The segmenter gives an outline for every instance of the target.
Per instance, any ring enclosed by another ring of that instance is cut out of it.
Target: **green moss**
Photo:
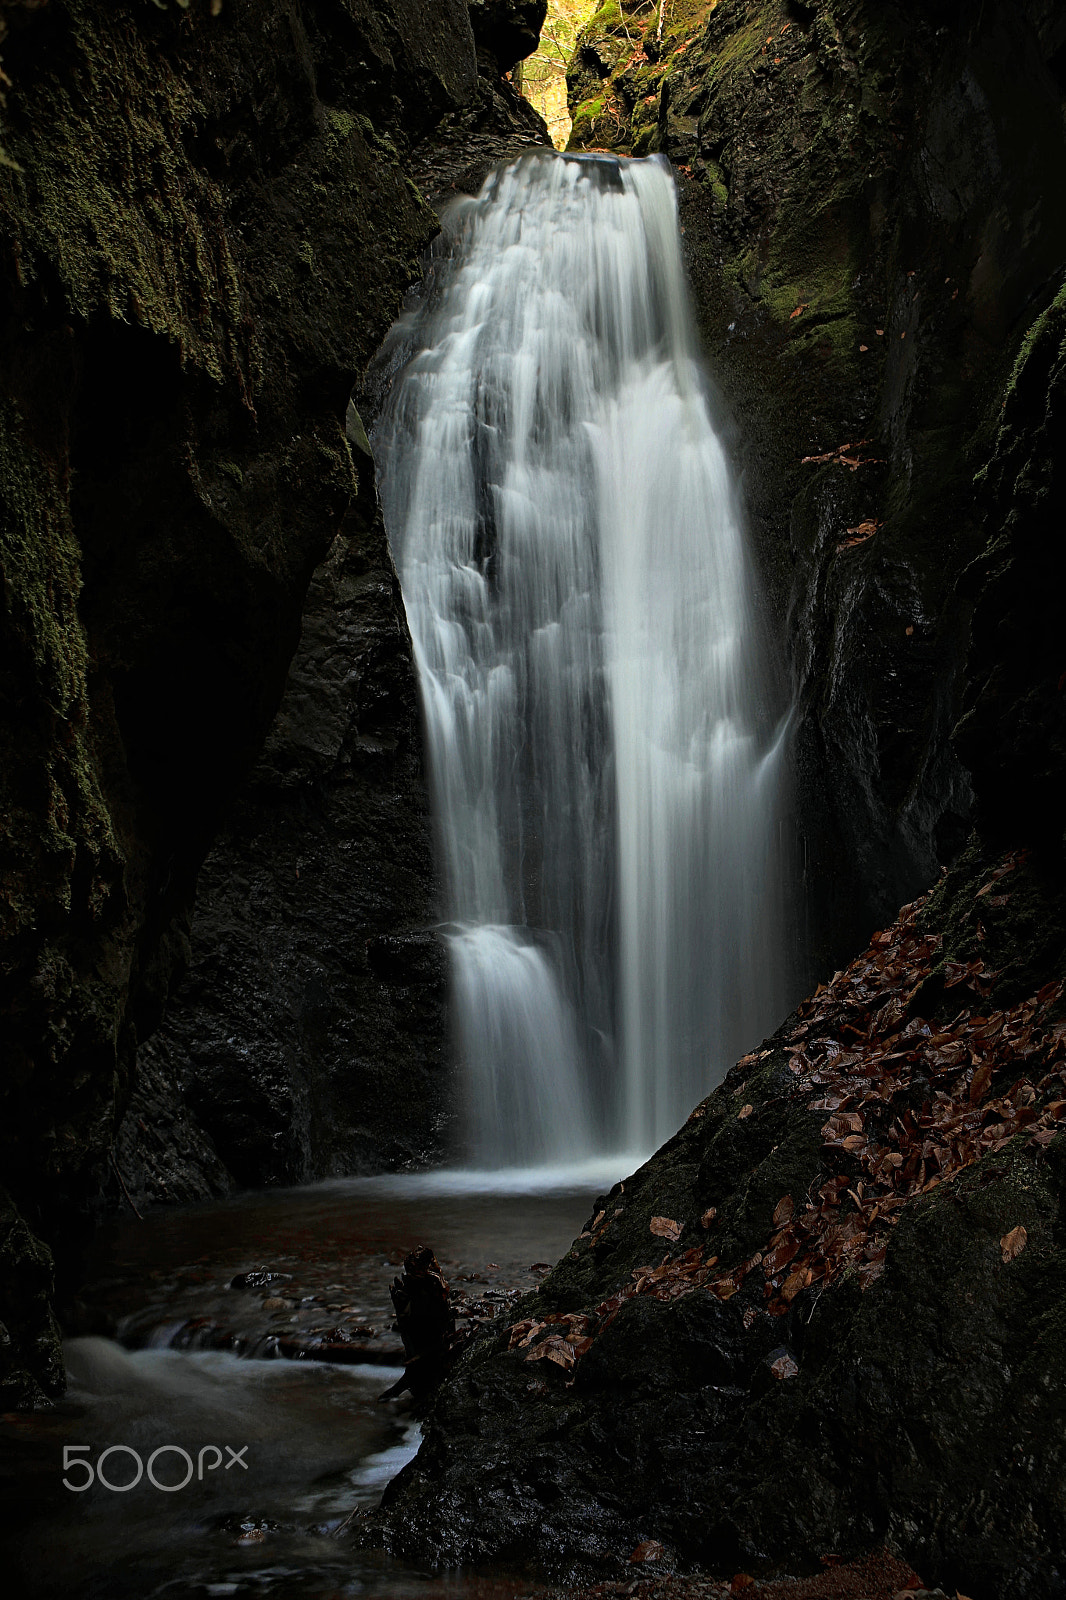
[[[341,138],[347,139],[356,131],[357,123],[357,118],[353,114],[338,108],[326,107],[326,116],[329,127]],[[361,116],[358,121],[373,129],[367,118]]]
[[[178,344],[183,358],[220,382],[232,377],[246,387],[250,364],[237,271],[227,240],[221,195],[213,182],[191,164],[184,150],[200,111],[194,97],[164,56],[113,16],[105,25],[84,0],[70,0],[65,9],[73,65],[36,81],[32,111],[34,122],[49,127],[48,140],[37,139],[32,128],[15,127],[8,148],[22,170],[0,173],[0,215],[13,236],[22,282],[34,280],[41,259],[53,262],[73,315],[88,318],[101,309],[117,320],[132,320]],[[155,219],[151,229],[144,226],[145,211]]]
[[[120,858],[89,744],[87,681],[88,651],[76,604],[81,589],[80,552],[72,527],[63,487],[52,464],[27,439],[24,421],[13,404],[0,404],[0,585],[10,643],[8,692],[44,709],[45,724],[23,728],[24,741],[41,744],[42,762],[32,791],[10,787],[15,762],[4,761],[0,777],[5,825],[0,850],[4,933],[31,926],[53,909],[71,910],[71,882],[79,852],[90,867],[90,911],[99,909],[100,862]]]
[[[600,32],[610,31],[623,28],[623,15],[621,7],[616,0],[608,0],[608,2],[595,12],[586,25],[585,32]]]
[[[718,48],[708,51],[702,59],[708,79],[712,82],[730,77],[742,70],[748,70],[761,55],[766,36],[767,20],[759,15],[754,21],[728,35]]]

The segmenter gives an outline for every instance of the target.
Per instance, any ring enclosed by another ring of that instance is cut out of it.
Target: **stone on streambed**
[[[275,1283],[285,1281],[291,1281],[292,1275],[288,1273],[266,1269],[253,1269],[247,1272],[238,1274],[230,1281],[229,1288],[237,1290],[252,1290],[264,1288]]]

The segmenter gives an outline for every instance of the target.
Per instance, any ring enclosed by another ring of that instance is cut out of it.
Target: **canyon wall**
[[[66,1283],[104,1183],[165,1187],[223,1186],[232,1180],[165,1059],[171,1039],[147,1065],[142,1103],[114,1145],[134,1084],[134,1061],[191,954],[188,914],[203,858],[228,825],[240,851],[291,847],[276,875],[291,898],[257,944],[249,920],[262,912],[257,864],[206,873],[232,910],[208,913],[205,957],[238,983],[281,972],[237,1070],[254,1058],[271,1086],[322,1026],[342,958],[355,969],[345,1045],[356,1059],[394,1014],[399,989],[417,967],[427,1001],[418,1019],[431,1066],[444,1029],[435,965],[419,933],[435,911],[407,635],[357,421],[346,425],[351,388],[394,319],[439,223],[409,176],[420,150],[446,190],[478,158],[546,137],[537,118],[516,103],[461,0],[425,7],[408,0],[244,0],[161,7],[139,0],[54,0],[4,9],[7,89],[0,184],[3,314],[0,432],[0,784],[2,788],[0,1010],[3,1032],[1,1358],[8,1400],[30,1402],[63,1384],[50,1302],[53,1250]],[[332,828],[370,885],[365,902],[349,906],[324,980],[318,958],[295,974],[306,948],[307,890],[322,892],[321,836]],[[399,1093],[414,1048],[401,1040],[386,1093],[372,1089],[334,1142],[355,1160],[367,1125],[380,1134],[384,1093],[398,1157],[423,1150],[435,1123],[419,1082]],[[300,1129],[335,1117],[326,1092],[316,1111],[294,1105],[285,1135],[214,1126],[240,1178],[300,1174]],[[322,563],[285,714],[249,790],[242,789],[280,706],[311,580]],[[307,666],[322,633],[320,658],[342,697],[323,717],[314,714],[320,674]],[[202,1090],[225,1118],[225,1091]],[[287,1115],[281,1081],[273,1121]]]
[[[831,970],[960,848],[974,811],[969,772],[949,739],[963,704],[968,623],[987,527],[973,481],[992,453],[1004,386],[1027,329],[1056,294],[1066,253],[1066,223],[1054,181],[1063,164],[1066,20],[1047,0],[996,0],[971,12],[950,4],[804,3],[799,0],[676,0],[661,35],[643,7],[605,5],[584,30],[570,70],[573,146],[665,153],[678,171],[681,220],[704,346],[734,432],[734,448],[776,630],[785,638],[796,698],[796,860],[805,882],[805,935],[812,977]]]

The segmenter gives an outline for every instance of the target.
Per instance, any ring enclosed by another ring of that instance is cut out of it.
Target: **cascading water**
[[[398,325],[382,359],[400,369],[374,437],[384,507],[420,672],[442,863],[470,1155],[488,1166],[564,1160],[620,1147],[649,1151],[775,1018],[781,995],[782,894],[775,846],[781,746],[733,485],[711,418],[689,321],[672,180],[666,162],[530,156],[490,176],[479,196],[453,205],[420,304]]]

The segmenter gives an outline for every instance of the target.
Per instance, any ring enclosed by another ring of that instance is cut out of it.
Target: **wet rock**
[[[260,1289],[281,1281],[291,1281],[292,1274],[266,1269],[253,1269],[247,1272],[236,1275],[230,1282],[229,1288],[239,1290]]]
[[[144,1074],[120,1136],[136,1152],[145,1144],[136,1120],[155,1127],[159,1082],[172,1086],[188,1118],[237,1182],[246,1185],[296,1181],[440,1158],[450,1105],[445,1007],[445,953],[435,933],[409,925],[432,914],[435,885],[418,727],[419,712],[405,619],[377,509],[363,528],[355,515],[311,583],[300,642],[266,747],[200,875],[189,972],[174,993],[163,1025],[139,1053]]]
[[[31,1232],[6,1192],[0,1188],[0,1403],[5,1410],[29,1408],[48,1403],[63,1391],[64,1376],[59,1329],[52,1310],[53,1264],[49,1251]]]
[[[455,1309],[451,1303],[449,1287],[430,1246],[421,1246],[404,1257],[403,1274],[394,1280],[390,1290],[406,1358],[404,1375],[380,1398],[391,1399],[409,1389],[417,1399],[424,1400],[438,1385],[469,1339],[469,1329],[457,1333]]]

